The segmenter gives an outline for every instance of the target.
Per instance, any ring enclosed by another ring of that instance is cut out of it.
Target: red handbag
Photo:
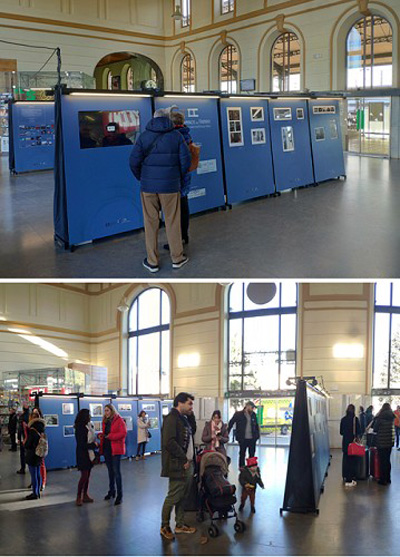
[[[354,417],[354,423],[353,421],[354,426],[353,429],[354,441],[348,445],[347,452],[348,456],[352,456],[363,457],[365,456],[365,446],[360,443],[356,441],[356,417]]]

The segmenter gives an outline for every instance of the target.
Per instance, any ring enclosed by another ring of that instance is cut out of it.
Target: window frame
[[[196,88],[196,82],[194,58],[189,52],[186,52],[183,56],[180,63],[180,87],[182,92],[190,93],[195,92]],[[185,61],[189,56],[190,58],[190,69],[193,69],[193,83],[184,85],[184,81],[183,77],[184,75],[184,65]],[[184,89],[185,85],[187,88],[187,90]],[[193,90],[189,89],[193,86]]]
[[[280,39],[283,39],[283,61],[282,66],[284,74],[283,82],[283,88],[276,91],[277,92],[296,92],[301,90],[301,76],[302,72],[301,63],[302,49],[300,39],[297,34],[293,31],[289,31],[282,33],[274,40],[271,49],[270,53],[271,65],[271,84],[270,82],[271,91],[274,91],[274,54],[275,46]],[[292,35],[295,36],[299,44],[299,89],[291,89],[290,86],[291,67],[290,44],[290,39]],[[289,38],[288,43],[288,50],[289,54],[286,58],[289,62],[285,65],[285,38],[286,34]],[[286,80],[285,73],[288,68],[287,80],[288,82],[288,88],[285,87]]]
[[[181,28],[190,28],[191,24],[191,0],[181,0],[180,4],[181,6],[181,12],[183,16],[182,20],[181,21]]]
[[[225,82],[230,85],[225,92],[228,94],[234,94],[238,92],[240,84],[239,79],[239,66],[240,62],[239,57],[239,51],[237,47],[233,44],[229,43],[222,49],[219,55],[218,60],[218,75],[219,89],[222,91],[221,85]],[[230,60],[227,54],[227,63],[231,62],[230,63],[230,74],[227,73],[227,77],[231,76],[231,79],[226,79],[223,83],[221,68],[222,70],[222,62],[221,62],[224,52],[230,53]],[[236,51],[238,58],[237,72],[236,79],[233,79],[233,49]],[[234,81],[236,84],[236,90],[234,93],[232,85]]]
[[[171,332],[171,302],[168,294],[161,288],[156,286],[152,286],[142,291],[132,300],[127,316],[128,331],[127,334],[127,371],[127,388],[129,396],[142,396],[147,395],[158,396],[168,395],[171,393],[162,393],[161,387],[162,383],[162,352],[163,346],[162,337],[162,333],[166,331]],[[159,333],[159,393],[139,393],[139,338],[152,333]],[[140,299],[141,295],[151,290],[158,290],[160,294],[159,324],[155,326],[139,329]],[[135,384],[135,392],[131,394],[131,385],[134,383],[130,373],[131,367],[130,340],[136,337],[136,356],[135,367],[136,371]],[[167,298],[169,303],[169,308],[168,323],[163,325],[162,322],[162,297],[164,294]],[[131,332],[130,326],[131,312],[136,302],[137,303],[136,330]],[[171,337],[169,334],[169,343],[171,348]],[[171,372],[171,366],[169,366],[169,380]]]
[[[242,281],[242,307],[241,311],[230,311],[230,300],[232,285],[229,287],[228,300],[227,323],[228,323],[227,332],[227,357],[226,392],[228,398],[246,398],[246,392],[248,397],[255,396],[255,390],[244,390],[245,367],[243,355],[244,353],[244,324],[246,318],[268,316],[278,316],[278,388],[267,392],[262,390],[257,391],[257,395],[263,393],[267,396],[271,394],[278,396],[282,394],[290,396],[294,396],[294,390],[289,390],[282,388],[281,379],[282,349],[282,316],[287,315],[295,315],[296,322],[295,327],[295,346],[294,350],[295,354],[294,363],[294,375],[297,376],[297,356],[299,293],[298,285],[296,282],[296,306],[282,306],[282,282],[277,283],[279,302],[279,306],[272,308],[253,309],[245,310],[244,308],[246,293],[245,289],[246,283]],[[230,369],[231,365],[230,356],[231,349],[230,326],[231,319],[240,319],[242,324],[241,352],[242,356],[241,366],[241,390],[230,390]]]
[[[234,13],[235,9],[235,0],[220,0],[220,15],[223,16],[228,15],[226,14]],[[224,2],[226,2],[226,4],[228,7],[228,8],[225,12],[224,9]]]

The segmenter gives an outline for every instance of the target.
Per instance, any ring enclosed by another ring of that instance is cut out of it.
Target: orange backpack
[[[189,149],[191,154],[191,164],[188,172],[191,172],[197,169],[199,165],[200,157],[200,146],[192,142],[188,146]]]

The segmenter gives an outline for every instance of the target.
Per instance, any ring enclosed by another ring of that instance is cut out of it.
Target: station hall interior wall
[[[109,390],[126,389],[127,365],[127,315],[118,311],[117,306],[125,299],[129,304],[148,284],[23,284],[4,284],[0,285],[0,372],[65,366],[69,362],[79,362],[108,367]],[[372,368],[373,284],[346,284],[312,283],[300,285],[299,293],[297,356],[297,375],[322,377],[329,392],[331,446],[341,446],[337,428],[345,406],[349,401],[369,403]],[[226,340],[226,315],[228,286],[213,283],[160,284],[167,293],[171,302],[171,395],[182,390],[193,392],[197,397],[218,397],[222,409],[226,380],[227,359]],[[364,347],[364,357],[354,360],[336,359],[333,355],[333,346],[337,343],[361,343]],[[67,353],[65,357],[56,356],[25,338],[30,334],[50,342]],[[177,362],[179,354],[200,354],[200,366],[196,368],[178,368]]]
[[[311,90],[343,89],[345,85],[344,41],[348,30],[361,15],[359,2],[354,0],[236,0],[236,12],[223,16],[219,14],[219,0],[192,0],[192,25],[187,29],[170,19],[174,5],[173,0],[74,0],[0,0],[0,25],[3,39],[53,47],[61,46],[64,70],[77,70],[92,75],[99,60],[110,53],[124,51],[142,54],[153,59],[163,72],[166,90],[179,89],[179,68],[183,54],[188,51],[194,56],[196,69],[196,89],[200,91],[218,87],[217,58],[227,42],[237,45],[240,53],[239,78],[256,78],[258,90],[270,90],[270,49],[281,28],[298,34],[302,49],[302,86]],[[399,63],[399,0],[369,1],[368,6],[372,13],[379,13],[389,20],[393,28],[394,86],[400,86]],[[37,71],[46,57],[45,52],[17,48],[1,44],[0,49],[2,59],[17,59],[18,71]]]

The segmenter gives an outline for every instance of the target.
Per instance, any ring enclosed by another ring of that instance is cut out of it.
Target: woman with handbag
[[[353,404],[349,404],[346,411],[346,415],[342,419],[340,425],[340,434],[343,436],[342,443],[343,461],[342,466],[342,473],[346,488],[347,487],[353,487],[357,485],[356,478],[356,458],[359,457],[349,455],[349,445],[353,443],[360,435],[361,431],[359,419],[355,416],[355,407]]]
[[[83,503],[93,503],[94,500],[88,495],[88,489],[91,470],[94,464],[95,458],[95,450],[98,446],[96,442],[96,434],[90,420],[90,413],[88,409],[81,409],[78,413],[76,417],[74,426],[75,430],[77,469],[81,472],[81,476],[78,485],[76,505],[81,507]]]
[[[226,458],[226,450],[224,445],[229,441],[229,436],[228,432],[227,425],[223,423],[220,410],[215,410],[212,415],[210,421],[206,422],[203,431],[202,436],[202,440],[206,445],[206,450],[215,450],[222,453]]]
[[[114,505],[119,505],[122,501],[122,479],[120,465],[121,456],[125,455],[126,451],[125,441],[127,433],[127,428],[125,422],[117,412],[115,408],[112,404],[106,404],[104,409],[103,430],[101,434],[100,453],[104,455],[105,461],[107,466],[109,478],[109,490],[104,499],[109,500],[115,497],[115,485],[117,490],[117,494]]]
[[[141,456],[141,460],[145,460],[145,448],[148,440],[151,436],[150,432],[148,431],[151,426],[150,422],[146,421],[146,413],[143,409],[138,415],[137,424],[138,429],[137,438],[137,442],[138,444],[137,449],[136,460],[137,462]],[[141,451],[143,453],[140,455]]]
[[[39,444],[41,439],[44,434],[46,424],[43,418],[40,417],[40,413],[32,412],[31,418],[28,424],[28,432],[25,444],[25,454],[26,464],[28,465],[31,477],[31,481],[32,493],[25,498],[28,500],[40,499],[41,479],[40,468],[43,460],[43,456],[40,456]]]
[[[380,470],[380,475],[378,483],[381,485],[386,485],[391,483],[391,465],[390,458],[395,436],[394,425],[395,415],[392,410],[389,403],[384,403],[381,409],[375,418],[374,425],[374,431],[376,434],[376,444],[378,451]]]

